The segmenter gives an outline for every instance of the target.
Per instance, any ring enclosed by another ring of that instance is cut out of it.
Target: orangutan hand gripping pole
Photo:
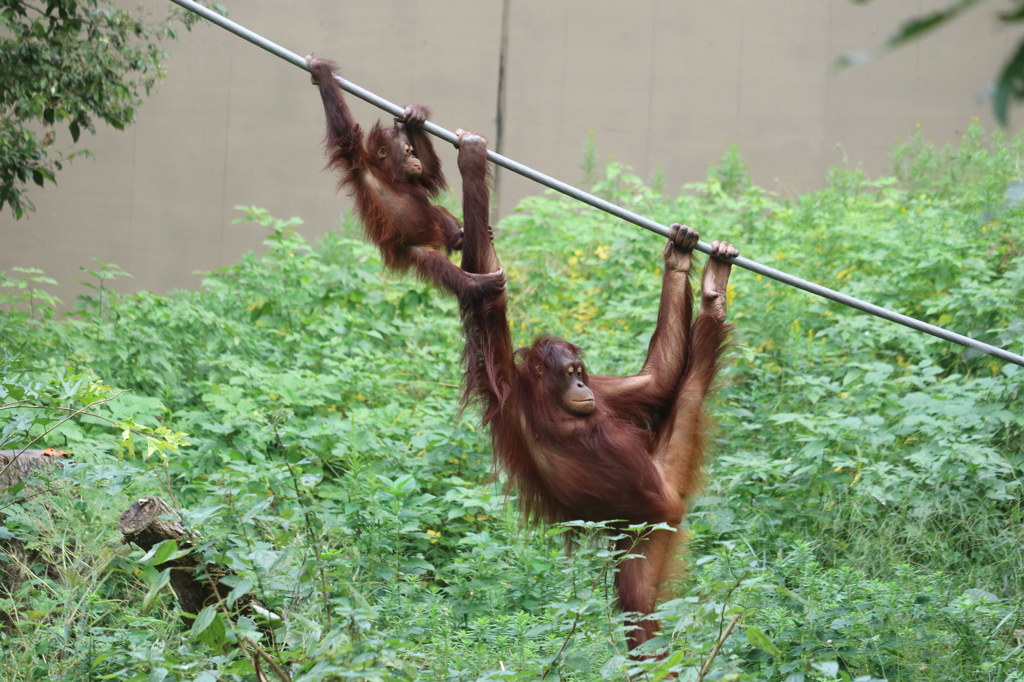
[[[490,424],[496,462],[508,475],[509,487],[517,490],[521,509],[530,520],[552,522],[571,520],[665,523],[678,527],[685,512],[685,500],[697,491],[705,449],[703,404],[716,373],[729,328],[725,323],[727,284],[731,265],[722,259],[739,255],[729,243],[715,242],[703,275],[701,305],[694,321],[689,276],[692,251],[700,236],[692,228],[674,224],[665,251],[665,268],[658,319],[645,362],[639,374],[625,377],[589,376],[575,344],[541,335],[530,347],[513,351],[507,322],[505,292],[461,305],[466,344],[463,357],[466,369],[464,400],[482,403],[484,422]],[[616,582],[620,608],[641,614],[628,637],[631,649],[650,639],[659,628],[658,622],[641,616],[653,613],[659,587],[682,534],[659,529],[644,536],[633,551],[643,556],[621,562]],[[478,274],[499,269],[487,222],[486,143],[481,137],[460,131],[459,167],[463,174],[465,217],[463,268]],[[630,549],[637,538],[620,541],[620,549]]]
[[[306,60],[313,84],[318,86],[324,106],[327,125],[325,146],[329,156],[328,166],[342,173],[339,187],[345,187],[355,199],[356,211],[362,220],[368,237],[380,250],[386,267],[401,272],[414,268],[421,277],[462,300],[495,295],[504,288],[504,277],[502,272],[470,273],[450,262],[443,251],[459,250],[462,244],[462,229],[456,219],[444,208],[430,203],[430,198],[447,187],[440,163],[429,138],[421,129],[430,112],[420,105],[410,105],[390,129],[375,123],[364,144],[362,129],[355,121],[333,76],[336,64],[308,56]]]

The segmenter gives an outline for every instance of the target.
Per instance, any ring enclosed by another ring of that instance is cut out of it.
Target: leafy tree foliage
[[[132,123],[141,101],[166,74],[160,61],[167,55],[157,46],[160,39],[175,38],[177,21],[189,28],[196,20],[195,15],[178,11],[153,24],[142,10],[131,11],[119,8],[107,0],[5,0],[0,3],[0,125],[0,211],[7,205],[17,219],[35,207],[25,194],[30,181],[43,188],[45,182],[56,182],[56,172],[77,155],[90,155],[87,149],[76,147],[83,130],[95,133],[95,119],[121,130]],[[73,144],[59,151],[59,138],[65,129]]]
[[[846,54],[837,61],[837,66],[843,68],[867,62],[883,52],[895,49],[926,35],[956,18],[966,11],[985,0],[956,0],[946,6],[909,19],[888,38],[883,45],[875,49]],[[991,90],[994,116],[1005,127],[1008,123],[1008,110],[1011,103],[1024,100],[1024,40],[1022,40],[1002,68]],[[999,22],[1008,25],[1017,25],[1024,21],[1024,0],[1004,0],[1010,6],[996,15]],[[859,4],[865,4],[871,0],[853,0]]]

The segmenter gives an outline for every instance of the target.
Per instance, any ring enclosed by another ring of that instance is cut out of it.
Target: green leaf
[[[169,583],[170,579],[171,568],[167,568],[159,574],[147,593],[144,598],[142,604],[142,612],[146,612],[161,590]]]
[[[251,322],[254,322],[265,314],[270,312],[273,308],[273,304],[265,301],[260,301],[255,304],[252,307],[249,318]]]
[[[192,635],[197,636],[207,629],[214,621],[218,614],[216,606],[211,605],[203,608],[194,621],[191,631]]]
[[[1024,20],[1024,5],[1022,5],[1016,9],[998,14],[1000,20],[1006,23],[1018,22]]]
[[[221,647],[226,641],[227,627],[225,623],[224,613],[216,612],[208,627],[198,633],[198,639],[205,644],[211,647]]]
[[[592,664],[591,658],[587,653],[580,651],[572,651],[565,657],[564,662],[567,666],[575,669],[584,674],[589,674]]]
[[[996,90],[993,99],[993,107],[994,115],[1001,125],[1006,126],[1008,122],[1007,111],[1011,100],[1019,101],[1024,98],[1024,40],[1018,46],[1016,53],[1004,67],[997,82]]]
[[[811,665],[814,669],[818,670],[823,674],[833,679],[837,678],[839,671],[839,664],[835,661],[820,661]]]
[[[178,549],[178,543],[174,540],[165,540],[156,545],[140,559],[140,563],[149,563],[153,565],[158,565],[163,563],[169,559]]]
[[[981,0],[961,0],[941,10],[907,20],[893,35],[891,35],[885,42],[882,48],[850,52],[839,57],[835,63],[835,68],[842,69],[848,68],[866,63],[877,57],[880,52],[894,49],[943,25],[967,9]]]
[[[74,121],[69,124],[69,131],[71,134],[74,142],[78,142],[81,130],[77,121]]]
[[[254,584],[252,580],[247,578],[242,580],[231,590],[226,599],[226,604],[227,608],[231,609],[237,600],[250,591]]]
[[[95,657],[90,665],[90,668],[95,668],[100,664],[109,658],[114,655],[113,652],[104,652]]]
[[[774,643],[762,630],[752,625],[746,625],[745,630],[748,641],[751,645],[764,651],[775,657],[782,657],[782,652]]]
[[[887,47],[895,48],[944,24],[981,0],[961,0],[944,9],[912,19],[903,24],[886,42]]]
[[[432,564],[421,558],[413,557],[405,560],[401,567],[401,572],[405,574],[414,575],[422,575],[430,571],[436,570]]]

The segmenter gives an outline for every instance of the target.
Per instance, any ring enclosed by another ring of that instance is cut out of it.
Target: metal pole
[[[979,341],[892,311],[788,274],[743,257],[730,260],[733,264],[774,280],[896,323],[1024,367],[1024,357]],[[537,171],[493,151],[489,149],[488,158],[494,163],[591,206],[660,235],[668,237],[669,228]],[[303,69],[308,71],[304,58],[223,17],[191,0],[172,0],[172,1],[257,46]],[[402,116],[404,109],[336,75],[336,79],[343,90],[395,116]],[[427,120],[423,126],[426,131],[455,145],[458,138],[451,132]],[[701,240],[695,249],[707,254],[711,252],[710,244]]]

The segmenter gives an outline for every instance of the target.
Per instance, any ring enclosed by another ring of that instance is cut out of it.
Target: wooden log
[[[221,578],[234,574],[224,567],[213,565],[200,566],[199,558],[192,552],[157,565],[158,571],[171,568],[170,583],[180,607],[185,614],[183,621],[187,627],[191,627],[195,616],[205,607],[214,604],[229,594],[232,588],[220,582]],[[136,501],[120,517],[118,529],[122,534],[125,542],[134,544],[147,552],[162,541],[175,540],[180,549],[188,549],[194,546],[194,540],[201,539],[202,535],[195,531],[188,532],[179,522],[179,516],[166,502],[156,497],[145,497]],[[235,601],[234,609],[238,612],[250,612],[253,604],[260,604],[250,593]],[[196,578],[201,573],[207,574],[202,578]]]
[[[121,516],[118,523],[118,529],[124,537],[125,542],[129,542],[138,546],[147,552],[160,542],[167,540],[179,541],[179,547],[191,546],[190,539],[201,537],[194,533],[190,534],[180,525],[178,514],[159,497],[144,497],[132,504]],[[193,559],[191,565],[195,566],[198,562]]]
[[[0,499],[4,499],[3,492],[30,478],[35,472],[54,466],[66,452],[50,449],[0,450]],[[23,542],[16,538],[0,539],[0,555],[4,555],[0,563],[0,594],[11,599],[19,592],[31,575],[28,569],[42,561],[39,552],[27,548]],[[19,619],[19,613],[0,610],[0,629],[12,630]],[[62,582],[62,575],[57,567],[45,564],[45,573],[48,578],[57,582]],[[21,495],[26,497],[26,490],[22,490]],[[0,511],[0,521],[2,521],[2,511]]]
[[[62,456],[67,455],[66,451],[51,449],[7,450],[0,450],[0,491],[13,486],[30,477],[34,471],[54,465]]]

